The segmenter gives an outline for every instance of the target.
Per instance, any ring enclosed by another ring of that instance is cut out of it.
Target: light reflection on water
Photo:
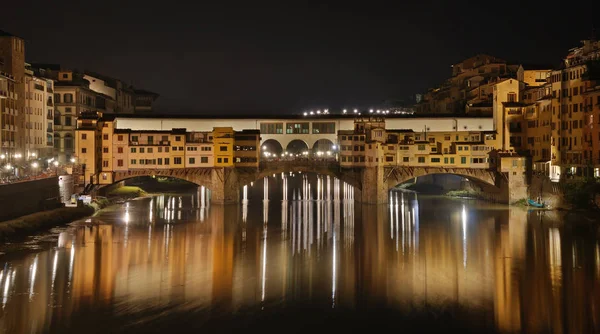
[[[108,331],[129,322],[139,322],[145,311],[167,307],[166,316],[216,307],[222,314],[255,307],[266,309],[302,302],[327,308],[382,306],[402,312],[418,309],[424,305],[444,308],[454,304],[471,311],[462,321],[478,328],[494,328],[504,331],[545,332],[592,332],[600,330],[600,244],[593,233],[562,222],[552,213],[541,214],[476,202],[418,196],[412,193],[392,192],[388,206],[363,206],[353,201],[354,189],[336,179],[311,175],[280,175],[242,189],[243,202],[238,206],[210,205],[210,195],[204,187],[190,194],[164,195],[132,201],[61,233],[55,247],[38,253],[15,256],[0,263],[0,329],[6,332],[38,332],[82,329],[91,318]]]

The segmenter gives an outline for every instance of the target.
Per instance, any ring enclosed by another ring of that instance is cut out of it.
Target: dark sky
[[[63,67],[93,70],[159,93],[158,108],[164,112],[187,112],[208,113],[222,111],[236,113],[266,112],[295,113],[311,108],[376,107],[388,99],[396,99],[422,92],[449,77],[450,65],[477,53],[485,53],[509,60],[530,63],[557,64],[567,51],[592,34],[592,14],[598,12],[600,5],[591,0],[577,1],[568,6],[542,1],[472,1],[464,6],[456,1],[444,1],[444,5],[433,1],[398,1],[382,4],[372,1],[355,1],[340,5],[311,4],[297,1],[280,1],[278,5],[262,5],[256,0],[242,6],[230,1],[213,1],[221,5],[204,5],[210,1],[155,1],[135,2],[117,1],[11,1],[4,4],[0,28],[27,39],[26,59],[30,62],[60,63]],[[599,15],[595,14],[595,26],[600,28]]]

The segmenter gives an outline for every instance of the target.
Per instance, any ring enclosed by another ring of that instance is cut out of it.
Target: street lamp
[[[31,165],[32,169],[33,167],[34,174],[34,178],[38,177],[37,176],[37,169],[39,166],[40,165],[36,162],[33,162]]]
[[[76,160],[73,156],[70,160],[71,163],[75,163],[76,161]]]
[[[1,154],[0,157],[1,160],[3,160],[7,157],[6,156],[5,154]]]

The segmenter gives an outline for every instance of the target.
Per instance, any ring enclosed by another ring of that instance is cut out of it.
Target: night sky
[[[387,100],[404,98],[437,85],[450,76],[450,65],[480,52],[516,62],[557,65],[570,48],[578,46],[581,39],[590,38],[594,24],[600,36],[600,14],[592,24],[592,12],[598,13],[600,5],[590,0],[558,4],[541,0],[526,4],[516,1],[481,1],[462,6],[454,1],[442,5],[432,1],[395,1],[388,5],[378,5],[372,1],[347,2],[344,6],[281,1],[278,5],[261,5],[253,0],[242,6],[234,2],[220,1],[221,8],[204,2],[146,1],[133,4],[128,1],[8,1],[3,4],[0,28],[26,39],[26,57],[29,62],[58,63],[67,68],[87,69],[121,79],[138,87],[158,92],[161,96],[157,103],[158,112],[187,113],[298,113],[312,108],[377,107]]]

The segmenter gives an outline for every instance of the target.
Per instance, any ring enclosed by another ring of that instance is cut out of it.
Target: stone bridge
[[[262,162],[258,168],[193,168],[171,169],[138,169],[126,171],[114,172],[115,183],[130,178],[141,176],[167,176],[185,180],[209,188],[211,192],[211,198],[216,203],[237,203],[240,198],[240,188],[244,185],[275,174],[294,172],[315,173],[332,176],[355,187],[355,199],[361,202],[374,204],[387,203],[389,190],[398,185],[416,177],[434,174],[451,174],[463,176],[479,186],[483,192],[489,195],[489,199],[500,202],[508,202],[507,187],[508,175],[491,170],[463,168],[415,167],[404,166],[355,168],[351,169],[343,168],[335,161],[298,160],[294,161]]]

